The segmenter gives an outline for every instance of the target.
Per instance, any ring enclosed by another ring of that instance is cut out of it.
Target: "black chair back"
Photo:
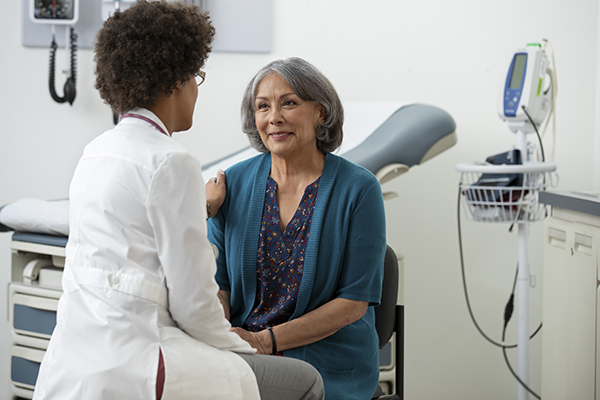
[[[380,305],[374,308],[375,314],[376,328],[379,338],[379,349],[383,348],[390,340],[394,331],[395,325],[395,311],[398,295],[399,276],[398,265],[398,261],[395,252],[388,244],[384,261],[384,272],[382,294]]]
[[[386,395],[382,395],[382,389],[380,385],[371,399],[376,400],[404,400],[404,305],[397,305],[399,285],[399,269],[397,257],[391,246],[387,246],[384,262],[384,273],[382,291],[382,295],[380,305],[374,308],[376,329],[379,337],[379,348],[381,349],[386,346],[391,339],[394,332],[396,333],[394,344],[395,394]]]

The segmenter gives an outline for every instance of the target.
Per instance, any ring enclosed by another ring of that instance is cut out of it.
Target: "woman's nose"
[[[274,125],[280,124],[283,122],[283,118],[279,109],[280,108],[274,107],[271,111],[269,121],[272,124],[276,124]]]

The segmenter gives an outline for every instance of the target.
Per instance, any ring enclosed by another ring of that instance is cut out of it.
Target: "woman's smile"
[[[292,135],[292,133],[290,132],[274,132],[269,134],[273,140],[280,141],[287,139],[288,137]]]

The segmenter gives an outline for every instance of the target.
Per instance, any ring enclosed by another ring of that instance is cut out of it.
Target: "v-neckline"
[[[320,176],[313,182],[306,186],[302,197],[299,203],[296,208],[294,214],[282,232],[281,225],[281,218],[278,199],[277,194],[278,184],[271,176],[267,176],[270,183],[272,180],[272,185],[274,193],[274,198],[275,204],[277,208],[277,218],[278,220],[276,224],[277,226],[279,237],[282,241],[285,234],[289,232],[290,226],[296,221],[300,222],[302,215],[297,215],[302,213],[302,209],[301,205],[305,202],[305,199],[310,188],[320,181]],[[294,230],[295,232],[298,226],[302,225],[299,222]]]

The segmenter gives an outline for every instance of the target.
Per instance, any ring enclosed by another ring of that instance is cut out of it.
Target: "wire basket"
[[[538,192],[555,186],[553,179],[557,174],[552,174],[556,169],[556,165],[552,163],[528,163],[521,165],[462,164],[456,166],[457,171],[461,173],[460,189],[463,206],[468,210],[466,214],[468,219],[481,222],[500,223],[530,223],[546,218],[545,205],[538,202]]]

